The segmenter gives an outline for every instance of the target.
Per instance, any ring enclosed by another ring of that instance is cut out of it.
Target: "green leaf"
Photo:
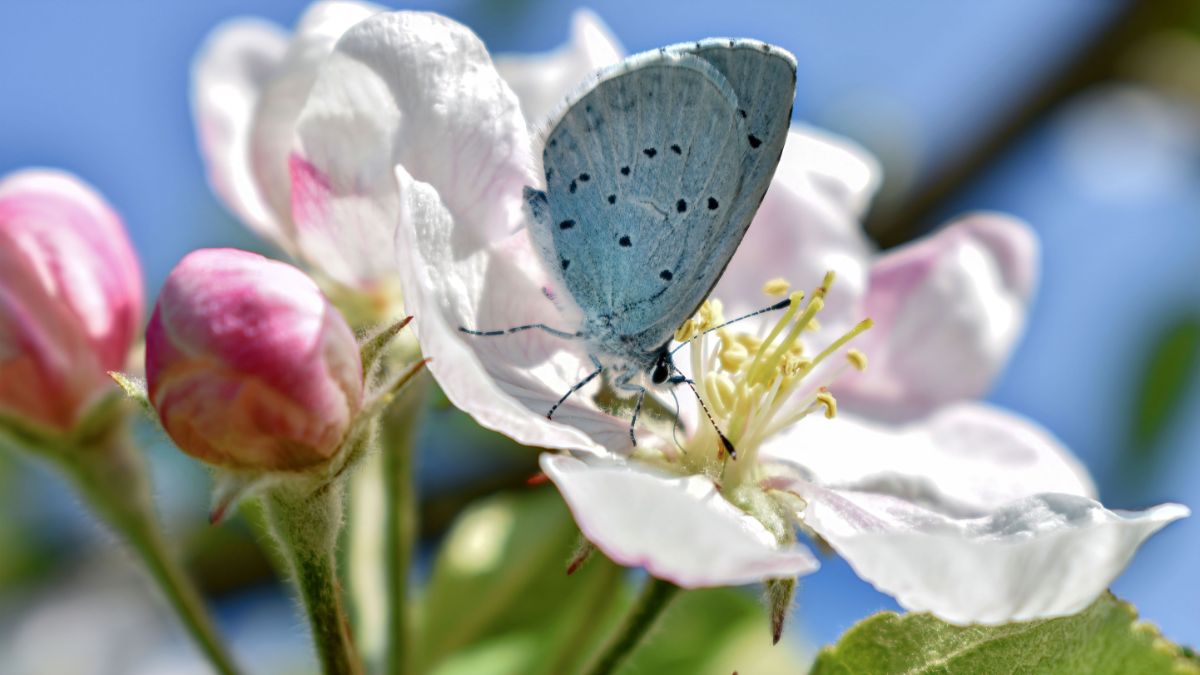
[[[768,609],[758,597],[744,589],[715,588],[683,592],[678,596],[644,642],[618,671],[622,675],[642,675],[650,673],[711,673],[725,675],[732,673],[800,673],[807,659],[800,647],[786,637],[774,646]]]
[[[1163,434],[1183,411],[1183,406],[1190,397],[1191,388],[1195,386],[1197,369],[1200,364],[1200,314],[1176,318],[1160,332],[1140,369],[1142,377],[1138,388],[1131,431],[1132,449],[1142,461],[1155,459]]]
[[[439,551],[422,605],[424,611],[419,672],[456,673],[561,673],[576,670],[614,628],[630,596],[624,570],[598,554],[569,577],[565,568],[578,544],[579,532],[557,492],[548,486],[501,494],[477,502],[459,516]],[[494,664],[482,669],[480,663]]]
[[[1200,664],[1190,653],[1164,639],[1153,625],[1138,621],[1134,608],[1106,593],[1081,613],[1067,617],[993,626],[953,626],[926,614],[899,615],[891,612],[876,614],[850,628],[835,645],[822,649],[812,671],[812,675],[829,675],[857,673],[905,673],[938,674],[961,673],[1091,673],[1095,674],[1170,673],[1200,673]]]
[[[578,549],[580,534],[556,490],[548,486],[501,494],[476,502],[458,518],[438,553],[422,605],[424,612],[417,671],[446,675],[486,675],[508,673],[559,675],[582,672],[616,631],[631,604],[640,580],[596,551],[571,577],[564,570]],[[768,612],[758,597],[739,588],[681,592],[649,635],[619,671],[630,675],[650,673],[800,673],[806,660],[796,645],[785,640],[772,648]]]

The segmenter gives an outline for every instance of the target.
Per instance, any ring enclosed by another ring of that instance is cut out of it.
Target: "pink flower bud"
[[[94,190],[69,174],[45,170],[26,170],[0,180],[0,413],[60,431],[70,430],[99,398],[114,389],[106,372],[121,368],[141,323],[143,295],[139,265],[118,215]]]
[[[183,451],[207,462],[224,467],[270,470],[294,470],[317,465],[336,455],[363,400],[363,376],[358,345],[348,325],[309,278],[294,267],[251,253],[229,249],[208,249],[190,253],[171,272],[161,292],[146,334],[146,369],[150,398],[168,434]]]

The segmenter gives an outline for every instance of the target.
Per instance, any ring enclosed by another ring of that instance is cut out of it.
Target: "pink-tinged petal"
[[[551,52],[533,55],[498,55],[495,60],[496,69],[518,97],[525,118],[530,125],[539,127],[548,123],[550,116],[563,102],[591,74],[605,67],[616,63],[624,57],[624,50],[608,28],[594,12],[580,8],[573,14],[570,42]]]
[[[643,567],[652,575],[686,588],[747,584],[811,573],[820,566],[810,552],[800,547],[781,548],[762,524],[724,499],[711,480],[701,476],[669,476],[641,467],[594,460],[589,462],[562,455],[542,454],[540,466],[560,490],[584,536],[616,563],[632,567]]]
[[[349,327],[309,278],[292,266],[251,253],[228,249],[207,249],[190,253],[170,274],[162,290],[147,332],[146,365],[149,395],[169,436],[187,453],[219,466],[277,470],[299,469],[325,461],[337,451],[363,400],[363,376],[357,343]]]
[[[854,219],[862,217],[882,183],[882,170],[877,159],[864,148],[853,141],[824,130],[793,122],[787,143],[791,147],[781,158],[777,175],[794,176],[807,175],[811,183]]]
[[[97,398],[112,389],[105,372],[122,367],[141,325],[143,293],[139,264],[118,215],[94,190],[69,174],[46,170],[27,170],[5,177],[0,186],[0,411],[26,416],[36,423],[68,430]]]
[[[287,217],[271,208],[265,200],[251,166],[250,144],[251,130],[260,96],[275,76],[287,48],[287,35],[282,29],[270,23],[254,19],[236,19],[220,26],[209,35],[193,63],[191,101],[201,153],[206,165],[211,186],[225,205],[245,223],[263,236],[289,249]]]
[[[392,247],[400,202],[393,168],[401,164],[412,177],[433,187],[459,227],[489,239],[520,228],[521,190],[528,181],[529,139],[517,100],[496,72],[481,41],[465,27],[439,15],[410,12],[380,13],[348,30],[321,67],[297,124],[296,156],[310,167],[304,175],[318,176],[327,188],[326,202],[293,212],[303,253],[339,281],[359,286],[381,275],[394,275]]]
[[[1009,503],[977,518],[957,518],[891,495],[829,489],[801,481],[793,487],[809,502],[803,514],[805,522],[843,556],[859,575],[912,611],[929,611],[950,622],[991,624],[1068,615],[1082,610],[1120,574],[1144,540],[1169,523],[1190,514],[1183,505],[1165,504],[1140,512],[1112,511],[1086,496],[1044,493]]]
[[[271,79],[261,91],[250,132],[249,158],[257,184],[270,210],[283,225],[288,242],[287,250],[297,253],[295,226],[292,222],[291,168],[289,161],[297,121],[316,79],[319,66],[332,51],[338,40],[350,27],[385,9],[372,3],[338,0],[314,3],[305,11]],[[320,268],[321,260],[308,260]]]
[[[725,303],[727,317],[761,308],[772,300],[762,294],[761,287],[767,281],[781,276],[792,283],[794,288],[810,291],[820,283],[826,272],[833,271],[838,275],[821,315],[822,323],[838,328],[847,328],[861,319],[861,300],[866,288],[870,246],[856,219],[817,184],[802,154],[818,142],[803,133],[792,131],[784,148],[780,166],[750,228],[712,295]]]
[[[628,447],[628,421],[604,414],[588,401],[596,383],[574,394],[548,421],[546,414],[563,393],[593,370],[579,342],[555,337],[537,329],[498,336],[472,336],[459,329],[494,330],[539,323],[570,332],[578,323],[578,309],[561,311],[550,297],[556,295],[524,229],[497,241],[483,240],[473,228],[461,226],[431,185],[413,180],[400,166],[396,176],[403,196],[396,246],[401,283],[407,311],[415,317],[411,326],[417,336],[430,370],[449,399],[483,425],[529,446],[597,451]]]
[[[1086,470],[1056,438],[1033,422],[1001,409],[981,404],[959,403],[935,412],[930,418],[898,428],[842,413],[832,420],[808,419],[769,440],[762,456],[800,466],[809,479],[826,487],[895,496],[961,517],[979,516],[1012,501],[1041,493],[1063,493],[1095,498],[1097,492]]]
[[[864,311],[876,324],[856,346],[871,359],[867,372],[847,380],[839,395],[846,408],[861,414],[894,421],[918,417],[952,401],[977,398],[985,394],[1006,361],[1021,332],[1036,283],[1038,252],[1036,236],[1026,224],[1007,216],[981,213],[962,218],[935,234],[881,256],[872,267]]]

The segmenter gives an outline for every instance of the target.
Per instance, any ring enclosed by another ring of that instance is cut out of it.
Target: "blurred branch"
[[[867,230],[884,249],[903,243],[922,233],[960,190],[973,181],[1030,128],[1061,103],[1095,83],[1108,79],[1119,73],[1122,61],[1129,49],[1146,38],[1165,29],[1194,23],[1200,12],[1200,4],[1195,0],[1127,0],[1110,21],[1058,74],[1013,108],[1009,115],[979,139],[976,145],[945,164],[938,173],[923,182],[919,188],[890,208],[885,206],[874,211],[866,222]]]

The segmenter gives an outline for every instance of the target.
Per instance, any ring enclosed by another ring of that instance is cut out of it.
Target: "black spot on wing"
[[[709,197],[707,201],[707,205],[709,210],[714,210],[718,208],[719,204],[717,200],[713,197]]]
[[[588,182],[590,179],[590,174],[586,173],[582,173],[578,175],[578,180],[582,182]]]
[[[567,259],[562,259],[561,262],[561,266],[563,270],[567,270],[570,265],[571,260]]]
[[[628,166],[625,166],[621,167],[620,172],[622,175],[627,176],[630,174],[630,167]]]
[[[677,212],[682,213],[686,211],[687,207],[687,202],[683,199],[679,199],[676,204],[676,208]]]
[[[574,227],[577,221],[570,219],[560,221],[559,226],[561,230],[565,230],[570,229]]]
[[[673,273],[669,270],[662,270],[659,275],[662,280],[666,281],[670,281],[673,277]]]
[[[616,195],[614,194],[609,194],[607,198],[607,202],[610,204],[615,204],[616,199]]]
[[[675,154],[680,155],[682,151],[681,152],[681,147],[677,144],[673,144],[669,147]]]
[[[620,237],[618,244],[622,247],[628,247],[632,246],[631,239],[628,235],[623,235],[625,236]]]
[[[748,135],[748,140],[751,148],[757,148],[761,145],[762,141],[758,137],[753,134]]]
[[[577,185],[576,180],[573,179],[569,185],[569,192],[573,194],[577,191]]]
[[[652,158],[656,156],[657,152],[656,148],[647,148],[642,151],[648,158]]]

